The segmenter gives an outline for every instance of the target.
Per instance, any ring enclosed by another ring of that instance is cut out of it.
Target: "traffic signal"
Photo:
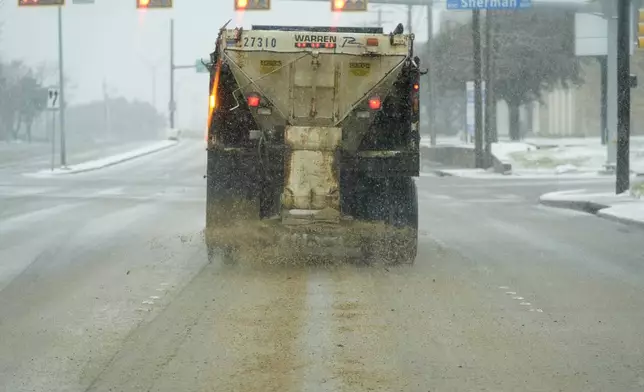
[[[65,0],[18,0],[18,6],[64,6],[65,4]]]
[[[138,9],[164,8],[171,8],[173,7],[172,0],[136,0],[136,4]]]
[[[234,0],[235,9],[236,11],[257,10],[270,10],[270,0]]]
[[[349,11],[367,11],[367,6],[368,0],[331,0],[331,10],[335,12],[338,11],[342,12]]]

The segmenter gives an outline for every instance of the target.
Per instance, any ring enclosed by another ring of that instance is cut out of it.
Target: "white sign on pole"
[[[604,16],[587,13],[575,13],[575,52],[576,56],[603,56],[608,54],[608,21]],[[630,55],[633,55],[635,46],[636,38],[634,35],[634,29],[631,29],[631,44],[629,48]],[[631,12],[631,19],[635,18],[635,14]]]
[[[56,110],[60,108],[59,89],[57,88],[50,88],[48,89],[47,104],[47,108],[52,110]]]
[[[474,81],[467,81],[466,84],[466,114],[467,134],[472,137],[474,137],[475,129],[475,100]],[[482,102],[484,107],[485,103],[486,91],[486,86],[485,81],[481,81]],[[483,110],[483,121],[485,121],[485,114]]]

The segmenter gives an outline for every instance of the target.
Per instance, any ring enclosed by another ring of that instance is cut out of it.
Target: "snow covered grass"
[[[601,144],[599,137],[587,138],[545,138],[531,137],[521,141],[512,141],[502,138],[499,142],[492,145],[492,152],[501,162],[511,163],[513,175],[520,175],[537,176],[542,175],[557,176],[568,175],[572,176],[589,175],[598,175],[605,170],[607,155],[607,147]],[[637,173],[644,173],[644,136],[632,136],[631,140],[630,153],[630,163],[631,171]],[[468,148],[474,148],[473,143],[465,143],[457,137],[439,135],[437,141],[438,145],[453,145]],[[421,140],[422,145],[429,146],[429,138],[425,137]],[[459,176],[464,174],[471,177],[474,173],[467,173],[452,174]],[[477,173],[478,177],[484,173]]]
[[[640,198],[644,197],[644,179],[641,179],[640,182],[635,181],[630,190],[631,194],[635,197]]]

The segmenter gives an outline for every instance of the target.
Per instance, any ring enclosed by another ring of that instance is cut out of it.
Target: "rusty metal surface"
[[[282,200],[283,209],[319,210],[330,208],[340,211],[339,178],[337,167],[336,150],[340,145],[342,134],[341,128],[329,127],[288,127],[285,131],[285,141],[288,147],[285,165],[285,185]]]

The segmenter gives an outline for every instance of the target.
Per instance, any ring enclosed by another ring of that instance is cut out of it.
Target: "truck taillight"
[[[374,96],[369,99],[368,103],[371,110],[379,110],[381,107],[381,102],[380,97],[376,96]]]
[[[367,46],[379,46],[379,40],[376,38],[367,38],[366,43]]]
[[[258,107],[260,103],[260,98],[259,96],[255,94],[250,94],[252,95],[247,96],[247,102],[249,107]]]
[[[414,91],[419,91],[419,85],[418,83],[414,83],[413,88]]]

